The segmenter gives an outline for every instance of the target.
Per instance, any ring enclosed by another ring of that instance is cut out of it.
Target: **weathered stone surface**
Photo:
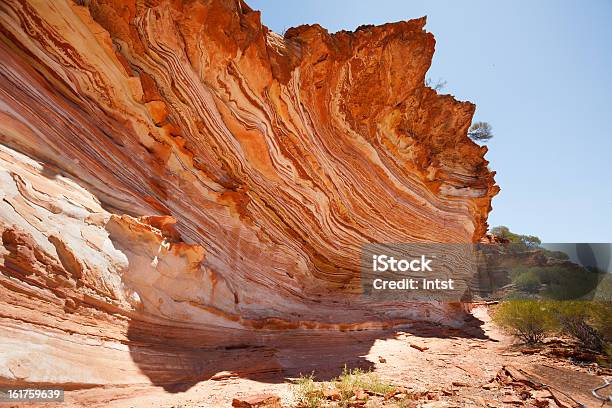
[[[281,408],[280,399],[278,396],[263,394],[260,394],[242,399],[237,398],[232,401],[232,406],[236,408]]]
[[[423,30],[424,18],[333,34],[316,25],[289,29],[283,38],[261,25],[258,13],[239,1],[26,1],[8,0],[0,5],[0,281],[0,347],[0,378],[1,383],[60,383],[73,387],[101,384],[152,383],[162,385],[193,382],[222,370],[233,371],[217,353],[198,360],[192,354],[167,347],[214,347],[257,342],[258,331],[276,329],[320,329],[343,330],[385,327],[412,320],[430,320],[459,325],[458,307],[438,304],[371,304],[358,297],[360,245],[370,242],[476,242],[484,235],[491,199],[498,191],[483,155],[487,151],[466,138],[475,106],[438,94],[423,83],[434,49],[434,37]]]

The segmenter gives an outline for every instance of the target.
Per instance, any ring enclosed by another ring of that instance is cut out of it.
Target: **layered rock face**
[[[165,361],[159,348],[145,350],[142,345],[153,343],[200,347],[254,341],[262,330],[324,329],[343,330],[380,327],[413,320],[432,320],[459,325],[455,306],[438,304],[371,304],[359,296],[360,246],[373,242],[476,242],[484,235],[491,199],[498,191],[483,155],[487,152],[466,137],[475,105],[438,94],[423,84],[436,44],[420,19],[332,34],[317,25],[289,29],[282,38],[261,25],[259,13],[240,1],[126,1],[6,0],[0,4],[0,305],[0,347],[14,351],[0,356],[0,383],[58,383],[73,385],[146,382],[147,367],[156,372],[159,383],[172,382],[159,372]],[[172,369],[188,369],[191,363],[183,361]]]

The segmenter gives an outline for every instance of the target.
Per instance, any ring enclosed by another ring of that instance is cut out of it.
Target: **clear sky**
[[[296,25],[318,23],[332,32],[344,29],[353,30],[361,24],[379,24],[428,15],[426,30],[434,34],[437,42],[432,66],[428,74],[434,81],[440,78],[448,82],[443,93],[450,93],[460,100],[469,100],[477,105],[475,120],[487,121],[493,126],[494,138],[488,142],[490,167],[497,172],[496,180],[502,190],[493,202],[489,225],[506,225],[515,232],[539,236],[544,242],[612,242],[612,0],[465,1],[359,0],[246,0],[251,7],[262,11],[262,22],[277,33]]]

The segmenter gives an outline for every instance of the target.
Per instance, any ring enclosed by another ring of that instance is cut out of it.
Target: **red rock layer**
[[[60,379],[34,364],[33,356],[18,352],[6,356],[0,376],[6,382],[118,383],[136,381],[138,370],[130,365],[111,372],[70,372],[67,352],[102,360],[91,367],[108,367],[108,361],[123,361],[126,344],[138,366],[138,341],[147,333],[189,344],[250,338],[254,329],[349,329],[378,327],[418,318],[458,323],[452,306],[431,304],[382,304],[377,308],[358,297],[360,246],[370,242],[476,242],[484,235],[491,199],[498,191],[483,155],[487,152],[466,137],[475,106],[423,86],[436,43],[421,19],[330,34],[318,25],[289,29],[283,38],[261,25],[259,14],[240,1],[26,1],[8,0],[0,3],[0,231],[0,311],[3,346],[25,345],[48,356],[54,372],[71,373]]]

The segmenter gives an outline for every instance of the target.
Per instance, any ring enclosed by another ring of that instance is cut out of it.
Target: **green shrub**
[[[540,280],[534,271],[530,270],[519,274],[513,281],[516,288],[521,291],[534,294],[539,292],[540,284],[541,286]]]
[[[379,394],[386,394],[394,390],[394,386],[381,380],[374,372],[368,371],[364,371],[358,368],[350,370],[345,366],[341,375],[328,382],[316,382],[313,375],[306,376],[302,375],[291,385],[292,389],[293,395],[298,407],[309,408],[316,408],[322,406],[326,401],[324,390],[331,391],[337,391],[339,398],[337,402],[339,407],[347,407],[351,405],[351,399],[355,394],[356,390],[365,390]]]
[[[311,408],[315,408],[320,407],[324,399],[322,384],[315,381],[313,374],[307,376],[301,375],[291,387],[293,395],[298,407]]]
[[[548,257],[559,260],[568,260],[570,259],[568,255],[564,252],[560,251],[554,251],[548,250],[544,248],[541,248],[541,251]]]
[[[493,319],[499,325],[511,331],[515,335],[526,343],[531,344],[541,342],[549,331],[553,330],[555,326],[549,303],[545,301],[527,300],[508,300],[501,303],[496,307]]]
[[[509,330],[526,343],[538,343],[551,331],[560,331],[575,338],[579,342],[581,347],[600,352],[604,352],[610,349],[610,341],[612,337],[612,303],[600,301],[559,301],[514,299],[502,302],[495,308],[493,318],[496,323]]]
[[[597,292],[599,298],[603,298],[606,293],[611,293],[610,289],[605,287],[607,274],[594,269],[584,268],[574,264],[570,263],[558,265],[525,267],[521,265],[513,268],[510,272],[510,277],[516,288],[520,291],[534,294],[536,293],[545,298],[556,300],[563,300],[592,299]]]
[[[501,239],[506,240],[511,244],[513,250],[521,252],[530,249],[539,248],[541,244],[541,240],[537,236],[516,234],[516,233],[511,232],[507,226],[498,226],[491,229],[491,234]]]
[[[562,300],[567,300],[588,299],[592,297],[604,275],[598,271],[580,267],[556,266],[558,267],[546,267],[536,268],[535,271],[540,278],[541,282],[547,284],[547,289],[543,294],[551,299]]]
[[[355,389],[361,389],[368,390],[375,393],[384,394],[391,392],[396,387],[381,380],[376,373],[369,371],[364,371],[358,368],[351,370],[345,366],[341,375],[334,380],[334,384],[342,396],[349,398],[352,396]]]
[[[582,347],[596,351],[603,352],[609,344],[610,336],[612,328],[612,305],[608,302],[580,301],[561,301],[554,304],[553,311],[554,317],[562,331],[571,336],[577,339]]]

